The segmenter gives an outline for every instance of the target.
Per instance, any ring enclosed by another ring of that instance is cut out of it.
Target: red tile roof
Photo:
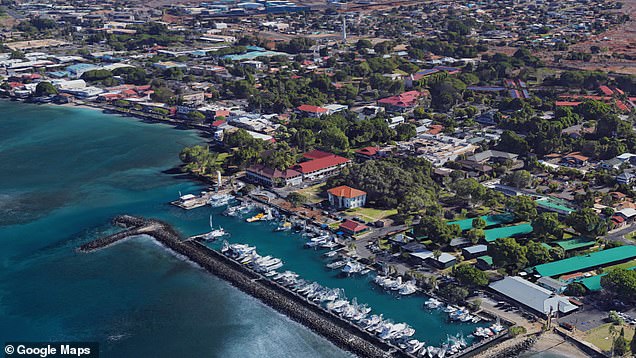
[[[329,189],[328,192],[333,195],[339,197],[349,198],[354,198],[362,196],[368,194],[364,191],[360,190],[346,186],[342,185],[344,186],[340,186],[333,188]]]
[[[307,159],[318,159],[326,157],[333,156],[334,154],[318,150],[313,150],[303,154],[303,157]]]
[[[583,102],[565,101],[556,101],[555,104],[559,107],[574,107],[579,105]]]
[[[332,154],[329,155],[329,156],[311,160],[297,164],[294,169],[299,171],[304,174],[305,174],[340,165],[350,162],[350,160],[346,158]]]
[[[428,129],[427,133],[435,135],[438,134],[443,131],[444,127],[445,126],[437,124],[435,125],[431,125],[429,131]]]
[[[355,151],[355,153],[367,156],[373,156],[377,154],[379,150],[375,147],[370,146],[368,147],[362,148],[358,150]]]
[[[389,97],[378,100],[378,104],[385,104],[403,108],[416,106],[417,101],[420,97],[424,96],[424,92],[415,91],[411,91],[405,92],[399,95]]]
[[[608,86],[602,85],[603,86],[599,86],[599,90],[605,95],[610,96],[614,94],[614,93]]]
[[[297,108],[299,111],[311,113],[326,113],[327,111],[327,109],[322,107],[304,104],[297,107]]]
[[[339,228],[352,233],[357,233],[365,230],[369,228],[365,225],[361,224],[351,220],[345,220],[344,222],[340,224]]]

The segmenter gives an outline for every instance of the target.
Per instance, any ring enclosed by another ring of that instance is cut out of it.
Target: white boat
[[[326,265],[328,268],[333,269],[337,269],[342,267],[346,265],[346,262],[344,261],[337,261],[330,263]]]
[[[332,250],[334,251],[330,251],[324,254],[324,256],[329,257],[333,257],[337,255],[338,253],[338,251],[336,250]]]
[[[430,309],[436,309],[442,306],[443,303],[440,301],[434,298],[429,298],[425,303],[426,307]]]
[[[414,354],[416,354],[424,347],[425,343],[418,340],[412,339],[407,342],[407,353]]]
[[[338,246],[338,244],[334,241],[328,241],[320,245],[323,249],[324,248],[332,249]]]
[[[408,281],[410,282],[405,283],[398,291],[400,295],[409,295],[414,293],[417,292],[417,288],[416,284],[412,281]]]
[[[342,272],[347,274],[358,273],[363,270],[365,266],[360,263],[356,261],[350,261],[346,263],[346,265],[342,268]]]
[[[213,224],[213,218],[211,214],[209,218],[209,223],[211,231],[205,235],[205,240],[210,241],[216,240],[218,238],[227,235],[227,232],[220,226],[219,225],[218,229],[214,229]]]
[[[457,308],[451,305],[447,305],[444,309],[443,311],[447,313],[452,313],[458,310],[457,309]]]
[[[232,195],[228,194],[213,194],[208,200],[208,204],[213,207],[218,207],[226,205],[234,198]]]

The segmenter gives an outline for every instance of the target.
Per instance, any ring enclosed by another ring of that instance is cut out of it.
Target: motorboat
[[[414,281],[410,281],[406,283],[398,290],[398,291],[400,295],[409,295],[414,293],[417,291],[417,287]]]
[[[273,230],[276,232],[287,231],[291,230],[292,226],[292,225],[290,222],[286,221],[282,223],[279,226]]]
[[[426,307],[430,309],[436,309],[442,306],[443,304],[444,303],[440,301],[435,298],[429,298],[425,303]]]
[[[348,274],[358,273],[364,269],[365,267],[364,265],[356,261],[350,261],[346,263],[346,265],[342,268],[342,272]]]
[[[250,222],[249,223],[262,220],[265,216],[265,214],[263,213],[259,213],[254,216],[246,219],[246,222]]]
[[[337,269],[342,267],[346,265],[347,263],[344,261],[337,261],[330,263],[326,265],[328,268],[333,269]]]
[[[234,198],[232,195],[228,194],[215,194],[211,196],[210,196],[208,200],[208,204],[213,207],[220,207],[226,205]]]

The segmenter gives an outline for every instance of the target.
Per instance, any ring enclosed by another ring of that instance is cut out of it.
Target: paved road
[[[636,230],[636,226],[635,228],[633,224],[624,228],[607,234],[604,238],[610,241],[615,241],[620,242],[627,245],[632,245],[636,244],[636,242],[633,241],[626,238],[625,239],[625,235],[631,232]]]

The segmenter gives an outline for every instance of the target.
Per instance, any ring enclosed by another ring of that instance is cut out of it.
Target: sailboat
[[[205,239],[208,240],[214,240],[220,237],[227,235],[227,234],[224,229],[220,226],[219,225],[218,229],[214,229],[213,224],[213,218],[211,214],[209,218],[209,223],[211,231],[207,234],[206,233]]]

